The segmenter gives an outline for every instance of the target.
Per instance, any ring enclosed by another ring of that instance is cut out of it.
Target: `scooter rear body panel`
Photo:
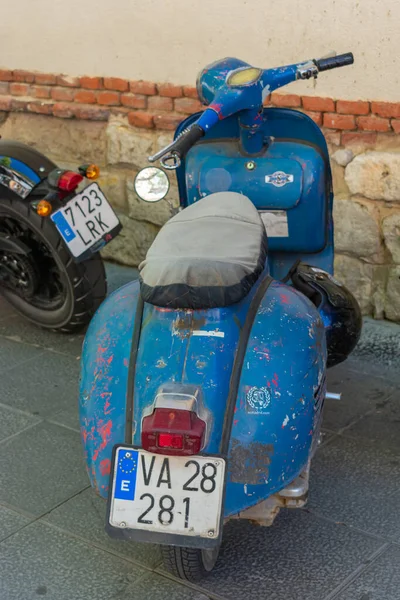
[[[303,470],[307,463],[319,433],[323,388],[323,377],[326,354],[324,329],[315,307],[300,293],[281,283],[273,282],[269,287],[257,311],[245,352],[242,372],[237,393],[230,441],[227,449],[228,465],[225,516],[237,513],[283,488]],[[203,453],[220,454],[227,400],[230,390],[232,369],[249,305],[257,289],[257,284],[242,302],[227,308],[207,311],[167,310],[148,305],[144,309],[135,373],[131,443],[141,446],[141,421],[153,403],[159,387],[169,382],[197,385],[201,388],[207,419],[208,434]],[[83,440],[91,483],[103,497],[107,497],[111,455],[114,444],[125,442],[126,411],[129,400],[128,385],[135,311],[138,295],[138,282],[132,282],[108,298],[103,304],[89,328],[83,350],[80,407]]]

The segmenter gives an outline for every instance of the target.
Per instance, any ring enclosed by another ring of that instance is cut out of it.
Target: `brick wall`
[[[112,77],[76,77],[19,70],[0,70],[0,110],[10,112],[28,112],[55,116],[61,118],[107,121],[111,115],[120,114],[126,115],[130,124],[135,127],[150,129],[173,130],[184,116],[202,109],[194,87],[169,84],[160,84],[144,81],[133,81]],[[341,134],[345,144],[347,139],[354,138],[354,132],[369,132],[400,133],[400,103],[336,100],[325,98],[273,93],[265,103],[271,106],[295,108],[308,114],[318,125],[330,130],[335,130]],[[373,136],[360,136],[367,139]]]

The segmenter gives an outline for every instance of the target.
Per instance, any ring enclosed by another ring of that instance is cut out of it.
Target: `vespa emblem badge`
[[[286,174],[285,172],[281,171],[277,171],[270,175],[266,175],[265,180],[266,183],[269,183],[277,187],[282,187],[289,183],[292,183],[294,180],[294,176],[291,174]]]
[[[252,387],[246,392],[246,397],[247,403],[251,409],[255,412],[259,412],[268,407],[270,403],[271,399],[271,395],[269,390],[265,387],[258,388],[256,387]]]

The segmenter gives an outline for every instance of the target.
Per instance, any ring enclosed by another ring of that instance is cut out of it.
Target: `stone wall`
[[[186,115],[200,108],[194,87],[97,77],[68,77],[59,75],[3,70],[0,74],[0,135],[28,143],[51,157],[60,165],[74,168],[81,163],[89,161],[98,163],[102,170],[100,184],[116,208],[124,226],[122,233],[104,250],[104,257],[128,265],[138,265],[160,227],[168,219],[169,209],[166,201],[151,206],[138,200],[134,193],[133,182],[137,171],[148,164],[146,157],[171,141],[175,126]],[[335,196],[335,210],[336,274],[357,296],[364,314],[400,322],[400,104],[384,102],[346,101],[321,98],[274,94],[266,101],[273,106],[292,107],[307,113],[323,128],[331,154]],[[177,206],[178,198],[176,183],[172,181],[169,197]]]

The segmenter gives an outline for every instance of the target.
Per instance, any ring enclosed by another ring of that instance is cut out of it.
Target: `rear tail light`
[[[65,171],[60,177],[57,183],[57,187],[63,191],[70,192],[74,191],[83,180],[83,176],[77,173],[70,171]]]
[[[53,189],[57,189],[67,193],[73,192],[83,180],[85,178],[80,174],[72,171],[55,168],[48,175],[48,182]]]
[[[156,408],[152,414],[143,418],[142,425],[142,448],[151,452],[172,455],[193,455],[199,453],[203,446],[206,427],[206,423],[200,419],[194,411],[166,408]]]

